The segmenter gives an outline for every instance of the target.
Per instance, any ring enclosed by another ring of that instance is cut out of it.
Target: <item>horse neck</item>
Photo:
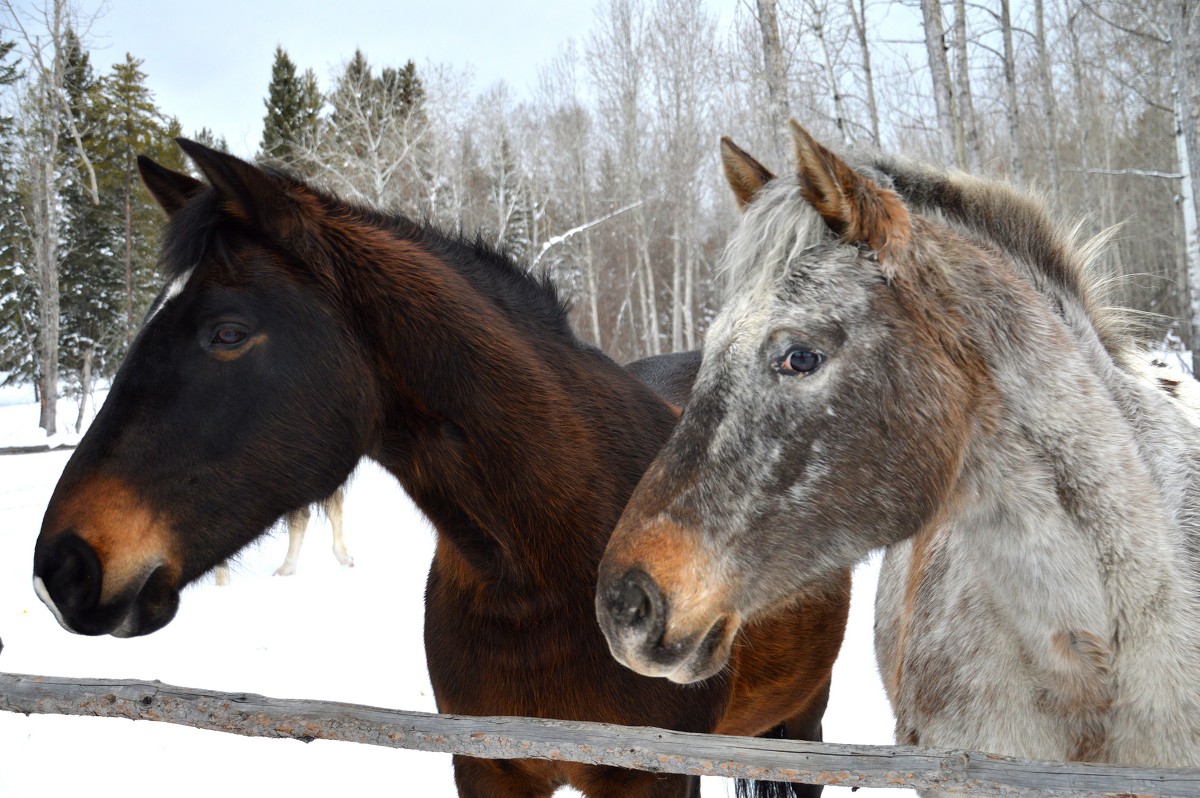
[[[1197,641],[1186,620],[1196,611],[1194,568],[1184,542],[1194,536],[1200,501],[1195,489],[1200,437],[1166,397],[1113,360],[1100,336],[1079,318],[1085,308],[1056,306],[1017,273],[988,267],[973,278],[992,281],[967,308],[971,336],[983,349],[995,395],[966,456],[959,492],[946,525],[967,540],[984,578],[1004,587],[1006,606],[999,610],[1033,655],[1061,667],[1062,654],[1049,647],[1051,640],[1093,641],[1109,654],[1119,636],[1124,642],[1126,666],[1142,652],[1162,650],[1187,639],[1177,650],[1193,652]],[[1171,657],[1156,656],[1157,664],[1139,662],[1136,667],[1154,669]]]
[[[673,426],[673,417],[662,401],[601,353],[578,342],[565,326],[548,324],[533,311],[511,311],[484,292],[469,275],[416,246],[403,242],[391,248],[395,261],[356,266],[356,284],[348,293],[359,336],[373,353],[380,372],[382,423],[375,457],[394,474],[438,529],[440,553],[461,557],[465,574],[522,586],[591,577],[628,496]]]

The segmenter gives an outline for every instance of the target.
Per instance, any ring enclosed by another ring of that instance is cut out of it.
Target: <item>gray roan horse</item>
[[[857,172],[795,125],[798,174],[778,179],[726,140],[723,162],[745,216],[725,255],[733,293],[708,335],[695,391],[679,427],[640,482],[608,547],[600,572],[597,611],[615,656],[638,672],[687,681],[719,669],[740,624],[807,593],[831,574],[887,546],[876,606],[876,649],[902,744],[973,748],[1026,757],[1170,766],[1200,766],[1200,431],[1180,392],[1196,390],[1148,364],[1097,303],[1086,273],[1099,245],[1080,245],[1054,225],[1038,201],[1005,185],[879,159]],[[630,602],[647,608],[637,617],[620,611]]]

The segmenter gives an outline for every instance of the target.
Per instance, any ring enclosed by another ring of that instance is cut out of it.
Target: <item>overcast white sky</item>
[[[548,62],[568,39],[582,40],[594,16],[592,0],[341,0],[206,0],[186,3],[175,0],[109,0],[107,12],[94,23],[91,38],[94,64],[99,72],[122,58],[127,51],[142,60],[160,108],[180,119],[187,136],[204,126],[225,137],[235,154],[252,156],[259,142],[266,93],[275,46],[281,43],[300,69],[313,67],[324,89],[333,70],[360,47],[372,64],[398,66],[411,58],[420,67],[428,60],[472,67],[479,88],[503,79],[521,96],[536,83],[538,67]],[[736,0],[720,0],[729,15]],[[25,5],[40,5],[42,0],[22,0]],[[95,8],[96,2],[81,0],[85,8]]]
[[[582,44],[594,22],[597,0],[232,0],[108,0],[87,36],[96,70],[105,72],[128,52],[141,59],[160,109],[181,120],[185,136],[207,127],[225,138],[234,154],[253,157],[259,142],[275,45],[282,45],[300,69],[313,68],[323,88],[329,87],[332,73],[360,47],[375,66],[399,66],[411,58],[421,68],[431,61],[471,69],[477,91],[503,79],[518,98],[527,95],[536,84],[539,68],[551,61],[569,39]],[[873,9],[873,25],[886,37],[919,40],[919,14],[887,5]],[[737,6],[753,0],[695,0],[706,4],[718,16],[719,36],[730,29]],[[102,0],[75,0],[85,16],[92,16]],[[14,0],[19,8],[42,8],[50,0]]]

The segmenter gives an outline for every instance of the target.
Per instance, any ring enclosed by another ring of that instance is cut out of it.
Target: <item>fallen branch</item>
[[[499,759],[535,758],[599,764],[650,771],[778,781],[793,781],[856,787],[900,787],[984,795],[1095,796],[1133,795],[1200,796],[1200,769],[1154,769],[1078,763],[1036,762],[965,751],[827,744],[784,740],[717,736],[593,723],[497,717],[467,717],[382,709],[342,703],[283,699],[179,687],[153,682],[91,679],[80,680],[0,673],[0,710],[28,714],[59,714],[151,720],[249,736],[335,740]]]

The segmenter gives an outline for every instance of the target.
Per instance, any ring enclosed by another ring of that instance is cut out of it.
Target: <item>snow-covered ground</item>
[[[0,638],[4,642],[0,671],[64,676],[157,679],[174,684],[282,697],[335,700],[412,710],[435,711],[424,660],[421,633],[424,581],[433,548],[433,531],[391,477],[370,462],[361,464],[344,503],[346,533],[355,568],[340,568],[330,553],[331,535],[325,520],[314,517],[296,576],[272,577],[286,550],[286,536],[278,530],[243,553],[226,588],[206,580],[186,590],[177,619],[151,636],[127,640],[77,637],[62,630],[36,598],[30,584],[32,550],[46,503],[70,451],[0,457]],[[180,798],[277,794],[299,797],[347,793],[448,798],[455,796],[449,756],[339,743],[252,739],[149,722],[0,713],[0,796],[89,794],[130,798],[168,793]],[[835,672],[832,701],[825,719],[826,740],[862,744],[891,744],[892,720],[875,667],[871,646],[872,606],[878,558],[857,569],[849,632]],[[32,392],[0,390],[0,446],[36,440],[37,411]],[[705,798],[726,795],[729,781],[705,779]],[[59,418],[74,422],[75,408],[62,402]],[[827,797],[848,798],[849,790],[829,788]]]

